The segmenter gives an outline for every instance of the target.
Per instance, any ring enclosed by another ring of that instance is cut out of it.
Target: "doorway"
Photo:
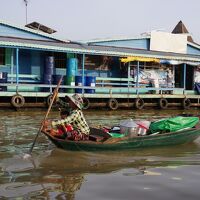
[[[184,64],[180,64],[182,65],[176,65],[175,68],[175,87],[178,88],[183,88],[184,86]],[[185,86],[186,88],[184,89],[189,90],[193,90],[194,83],[193,79],[194,81],[194,67],[189,65],[186,65],[186,81]]]

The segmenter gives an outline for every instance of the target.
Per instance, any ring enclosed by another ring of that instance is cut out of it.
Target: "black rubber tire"
[[[160,98],[162,99],[159,99],[159,107],[162,109],[167,109],[168,107],[168,100],[164,98]]]
[[[48,95],[46,99],[46,103],[47,107],[49,107],[51,100],[51,98],[54,96],[52,95]],[[56,107],[56,102],[54,100],[54,104],[53,102],[52,107]]]
[[[89,99],[84,97],[83,100],[83,108],[84,110],[89,109],[90,105],[90,103]]]
[[[139,110],[142,110],[144,106],[144,100],[140,98],[136,98],[138,99],[135,99],[135,108]]]
[[[12,106],[16,108],[20,108],[24,106],[25,102],[25,98],[21,95],[15,94],[17,95],[12,96],[11,101]]]
[[[114,98],[112,98],[108,100],[108,105],[109,109],[113,110],[117,110],[119,106],[119,105],[118,101]]]
[[[182,105],[184,109],[189,109],[191,105],[191,103],[190,99],[186,98],[184,98],[182,102]]]

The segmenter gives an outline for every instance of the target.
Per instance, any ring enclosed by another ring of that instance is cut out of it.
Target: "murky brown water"
[[[29,110],[21,112],[15,112],[8,110],[4,111],[0,110],[0,199],[79,199],[83,200],[96,199],[133,199],[142,200],[146,199],[150,200],[171,199],[200,199],[200,139],[191,144],[169,147],[140,150],[92,153],[86,152],[73,152],[60,150],[56,148],[41,134],[35,147],[31,159],[23,160],[23,156],[29,149],[37,132],[45,112]],[[89,124],[102,125],[118,124],[121,119],[129,118],[138,119],[156,119],[173,116],[184,113],[199,115],[198,110],[190,111],[173,110],[163,111],[156,110],[136,111],[126,111],[113,112],[103,111],[90,111],[84,112]],[[51,112],[50,118],[57,118],[57,112]]]

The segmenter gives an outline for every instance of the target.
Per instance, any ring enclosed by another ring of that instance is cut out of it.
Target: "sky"
[[[149,32],[153,30],[159,30],[167,32],[171,32],[176,25],[181,20],[183,22],[195,41],[195,42],[200,43],[200,14],[199,10],[200,6],[200,0],[189,0],[191,1],[183,0],[27,0],[28,2],[27,11],[28,15],[27,19],[28,23],[36,21],[58,31],[58,32],[54,35],[63,39],[76,40],[87,40],[103,38],[134,37],[140,36],[141,33]],[[16,25],[23,26],[26,24],[26,7],[23,0],[0,0],[1,5],[0,8],[0,20]]]

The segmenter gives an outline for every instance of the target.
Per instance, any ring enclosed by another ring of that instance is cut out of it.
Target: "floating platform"
[[[143,88],[129,87],[131,88],[123,87],[99,87],[98,85],[94,87],[80,86],[61,86],[59,96],[60,98],[64,98],[67,95],[72,95],[73,93],[63,92],[67,89],[72,88],[75,92],[78,88],[78,91],[84,93],[78,93],[84,98],[84,109],[101,108],[107,108],[111,110],[116,110],[121,108],[138,109],[144,109],[150,107],[165,109],[175,107],[179,108],[188,109],[192,107],[200,107],[200,96],[193,91],[188,91],[181,88]],[[21,108],[30,107],[28,108],[39,107],[48,107],[53,90],[57,85],[49,85],[23,84],[4,84],[4,86],[16,88],[20,91],[0,91],[0,107],[2,108],[6,107]],[[28,88],[32,90],[34,88],[38,88],[34,91],[26,91],[21,88]],[[90,89],[94,91],[94,93],[86,93],[85,91]],[[41,92],[42,88],[48,88],[49,91]]]

